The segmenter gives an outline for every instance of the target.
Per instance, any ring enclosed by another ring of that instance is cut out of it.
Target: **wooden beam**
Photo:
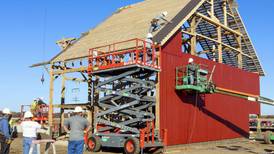
[[[76,104],[68,103],[63,105],[59,104],[54,104],[53,107],[56,108],[70,109],[73,110],[76,106],[80,106],[85,110],[89,109],[89,107],[87,103],[78,103]]]
[[[222,37],[221,30],[221,26],[218,26],[217,29],[217,38],[218,40],[217,41],[219,42],[217,46],[218,56],[218,61],[219,63],[223,63],[222,50]]]
[[[53,126],[53,102],[54,86],[54,77],[52,65],[51,63],[50,70],[50,82],[49,97],[49,106],[48,117],[50,129],[50,133]]]
[[[242,39],[239,35],[237,38],[237,43],[238,41],[239,48],[238,48],[241,52],[237,55],[238,67],[241,68],[243,67],[242,54],[242,48],[241,39]]]
[[[155,122],[155,126],[156,130],[159,130],[160,128],[160,73],[157,74],[157,78],[156,82],[157,80],[156,89],[156,100],[155,111],[155,115],[156,119]]]
[[[211,16],[214,16],[214,0],[209,0],[211,1],[210,4],[211,2],[211,7],[210,12],[211,10]]]
[[[223,46],[235,51],[239,52],[240,53],[244,56],[251,58],[252,58],[252,57],[244,53],[240,50],[231,46],[224,43],[220,42],[219,41],[214,39],[200,34],[196,34],[197,36],[203,38],[203,39],[207,39],[211,41],[215,42],[222,45]],[[182,31],[183,33],[185,32],[183,31]]]
[[[227,26],[227,1],[225,0],[222,2],[222,8],[224,16],[224,25]]]
[[[190,42],[191,42],[190,45],[191,48],[190,53],[192,55],[196,55],[196,49],[197,41],[196,43],[197,39],[196,41],[196,35],[192,35]],[[196,33],[196,17],[194,16],[191,21],[190,27],[191,33]]]
[[[88,67],[85,67],[81,66],[83,67],[69,69],[63,70],[58,70],[53,72],[54,75],[64,74],[67,73],[80,72],[87,71]]]
[[[60,102],[61,100],[61,105],[64,105],[65,103],[65,93],[66,89],[65,84],[65,79],[66,81],[64,74],[62,77],[61,93],[61,98]],[[60,125],[59,131],[62,135],[62,130],[64,129],[62,129],[64,121],[64,109],[62,108],[60,108],[60,117],[61,115],[60,119],[60,123],[59,127]]]
[[[210,50],[205,50],[197,52],[198,55],[204,54],[210,52]]]
[[[194,34],[190,32],[186,31],[181,30],[183,31],[180,32],[193,36],[191,35],[197,35],[199,37],[205,39],[218,43],[220,43],[224,46],[232,50],[236,51],[240,53],[244,56],[251,58],[253,58],[247,54],[244,53],[240,50],[224,43],[220,42],[217,40],[206,36],[201,34],[196,33],[196,34],[194,32]],[[200,38],[196,38],[198,39]]]
[[[87,80],[83,79],[70,77],[64,76],[65,80],[73,81],[78,82],[87,82]]]
[[[200,13],[196,13],[195,15],[202,18],[203,19],[208,22],[216,26],[217,28],[218,26],[225,30],[237,35],[238,36],[242,36],[242,35],[241,33],[230,28],[219,22],[215,22],[217,21],[211,19],[211,18],[204,15]]]

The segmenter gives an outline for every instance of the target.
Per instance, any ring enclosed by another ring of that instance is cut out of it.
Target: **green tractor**
[[[182,66],[176,67],[176,90],[195,91],[196,91],[199,93],[214,93],[215,87],[214,83],[212,81],[212,73],[210,73],[205,65],[200,65],[192,63],[191,63],[186,66]],[[215,66],[214,65],[213,72],[215,68]]]

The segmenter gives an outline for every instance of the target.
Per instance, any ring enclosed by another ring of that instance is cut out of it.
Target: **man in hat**
[[[79,106],[77,106],[74,111],[74,115],[71,117],[65,120],[64,125],[64,129],[69,135],[68,154],[81,154],[83,153],[84,143],[84,133],[85,129],[88,132],[91,127],[91,126],[88,121],[88,120],[82,117],[83,115],[83,109]]]
[[[149,29],[149,33],[152,33],[160,29],[162,24],[163,26],[166,22],[171,23],[171,21],[167,20],[166,17],[168,13],[169,12],[165,11],[163,12],[159,15],[158,15],[152,19],[151,24]]]
[[[33,115],[30,111],[26,111],[24,114],[24,121],[21,123],[23,135],[23,154],[29,154],[30,149],[32,144],[32,141],[37,139],[37,133],[39,129],[41,129],[42,126],[37,122],[32,120],[33,119]],[[36,154],[37,152],[37,148],[35,145],[33,152],[33,154]]]
[[[195,82],[196,67],[196,64],[195,66],[193,58],[189,58],[188,63],[187,69],[188,71],[189,80],[189,84],[193,85]]]
[[[152,58],[153,42],[152,38],[153,40],[153,36],[152,33],[148,33],[145,41],[146,45],[146,49],[147,55],[146,61],[150,61]]]
[[[9,109],[8,108],[4,108],[2,111],[2,117],[0,117],[0,136],[1,148],[0,153],[3,154],[9,154],[9,152],[11,141],[11,131],[10,127],[9,122],[12,116],[12,115]]]

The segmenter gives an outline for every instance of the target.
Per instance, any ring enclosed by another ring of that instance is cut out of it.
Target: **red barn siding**
[[[260,108],[258,103],[248,101],[240,98],[218,94],[198,95],[188,95],[175,90],[175,68],[178,66],[186,65],[189,57],[195,58],[193,62],[208,65],[211,70],[215,64],[216,65],[213,80],[218,87],[259,95],[259,78],[258,74],[246,72],[236,68],[204,59],[185,54],[181,52],[181,46],[182,42],[180,31],[162,48],[161,58],[160,89],[160,129],[166,128],[168,132],[168,145],[184,144],[186,143],[199,142],[235,138],[248,135],[248,114],[253,113],[259,114]]]

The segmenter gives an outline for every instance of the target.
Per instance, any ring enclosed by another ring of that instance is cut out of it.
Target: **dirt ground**
[[[168,154],[269,154],[273,153],[274,154],[274,145],[267,145],[257,141],[251,141],[247,139],[235,139],[231,140],[228,140],[216,142],[213,142],[201,143],[185,145],[169,147],[167,148],[165,153]],[[19,138],[14,140],[14,141],[11,145],[11,154],[23,153],[22,152],[22,139]],[[66,149],[66,142],[63,141],[61,142],[58,141],[56,144],[56,150],[57,154],[62,154],[67,152]],[[123,150],[117,149],[110,149],[106,150],[105,148],[105,152],[100,152],[96,154],[121,154]],[[92,153],[87,151],[83,154],[87,154]],[[116,151],[115,153],[107,152],[108,151]],[[42,144],[42,150],[44,147]]]

